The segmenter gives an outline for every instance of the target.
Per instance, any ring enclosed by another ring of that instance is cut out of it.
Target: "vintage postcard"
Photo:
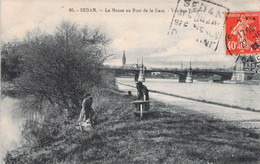
[[[0,130],[0,163],[167,163],[186,164],[195,163],[260,163],[260,157],[260,0],[254,0],[105,0],[96,1],[86,0],[2,0],[0,4],[1,44],[1,87]]]

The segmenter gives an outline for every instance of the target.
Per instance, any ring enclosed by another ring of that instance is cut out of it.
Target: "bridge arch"
[[[179,82],[185,82],[188,71],[192,71],[191,72],[192,75],[197,74],[208,74],[217,75],[221,76],[221,79],[218,81],[229,80],[232,78],[233,72],[234,71],[230,71],[213,69],[176,69],[167,70],[163,69],[145,69],[145,73],[159,72],[163,73],[162,72],[174,74],[179,75]],[[132,68],[106,68],[112,70],[116,73],[114,74],[122,74],[127,72],[132,74],[135,76],[135,80],[137,76],[138,77],[140,69]]]

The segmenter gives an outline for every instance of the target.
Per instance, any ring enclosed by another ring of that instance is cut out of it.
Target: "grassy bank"
[[[59,123],[45,126],[51,132],[47,137],[42,134],[43,140],[37,145],[29,146],[18,149],[7,154],[6,163],[106,163],[206,163],[210,162],[223,163],[235,163],[249,161],[260,161],[260,144],[259,135],[249,130],[235,127],[225,122],[211,118],[207,116],[175,106],[170,106],[163,103],[152,100],[151,109],[151,113],[141,121],[134,115],[132,108],[131,103],[135,98],[123,94],[117,91],[103,91],[95,102],[95,110],[98,116],[98,124],[90,131],[86,132],[82,132],[75,129],[74,121],[66,121]]]

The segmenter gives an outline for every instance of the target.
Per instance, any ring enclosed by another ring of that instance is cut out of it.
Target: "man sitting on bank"
[[[136,83],[137,93],[137,99],[143,101],[149,101],[149,91],[146,86],[141,83],[143,82],[138,82]],[[150,109],[150,107],[149,103],[147,104],[145,104],[144,109],[145,111],[146,109],[146,111]],[[139,108],[140,110],[140,107]]]
[[[148,101],[149,99],[149,92],[148,94],[149,91],[146,86],[142,84],[143,83],[139,81],[139,82],[136,83],[137,92],[137,96],[138,100]]]

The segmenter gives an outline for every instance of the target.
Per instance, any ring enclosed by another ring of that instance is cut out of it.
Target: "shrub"
[[[29,33],[27,37],[22,41],[14,45],[19,47],[19,51],[12,51],[14,57],[9,61],[20,61],[19,70],[20,68],[19,76],[13,81],[15,85],[14,90],[18,91],[19,95],[25,97],[23,96],[33,95],[33,103],[37,104],[37,108],[41,108],[42,104],[46,102],[56,105],[68,110],[70,116],[74,116],[79,112],[80,106],[80,100],[86,91],[91,92],[91,89],[95,86],[105,85],[106,83],[102,81],[102,75],[101,70],[103,62],[109,57],[106,52],[106,47],[110,40],[102,33],[98,29],[92,30],[87,27],[80,27],[77,25],[70,22],[62,22],[57,28],[54,34],[41,34]],[[18,74],[11,75],[9,76],[17,76]],[[5,55],[8,59],[10,55]],[[12,64],[8,64],[10,68]],[[16,49],[14,47],[9,49]]]

